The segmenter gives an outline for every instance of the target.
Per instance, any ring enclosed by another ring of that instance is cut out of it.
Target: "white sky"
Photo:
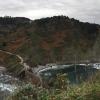
[[[16,16],[27,17],[33,19],[37,19],[39,18],[52,16],[59,15],[64,15],[78,19],[82,21],[94,23],[96,23],[100,24],[100,0],[0,0],[0,16]]]

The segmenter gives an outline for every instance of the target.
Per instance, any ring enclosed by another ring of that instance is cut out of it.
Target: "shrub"
[[[10,96],[8,100],[100,100],[100,85],[98,81],[98,79],[93,78],[93,79],[92,83],[91,81],[82,83],[83,84],[73,85],[71,86],[67,84],[65,86],[65,84],[59,84],[59,82],[62,83],[60,82],[64,82],[66,83],[66,81],[63,81],[61,80],[64,79],[65,75],[58,75],[57,78],[58,82],[57,80],[58,83],[57,84],[58,86],[50,89],[46,89],[42,87],[37,87],[29,83],[30,84],[23,85],[23,86],[18,88],[12,95],[13,96]],[[69,81],[67,79],[67,83]],[[61,88],[59,88],[58,87],[59,86]],[[64,87],[62,88],[62,85]],[[97,78],[97,75],[96,76]],[[61,85],[61,86],[60,86],[59,85]]]

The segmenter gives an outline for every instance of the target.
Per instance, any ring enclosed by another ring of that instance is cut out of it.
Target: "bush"
[[[58,88],[58,86],[57,87],[50,89],[46,89],[42,87],[37,87],[29,83],[30,84],[23,85],[23,86],[18,88],[12,95],[13,96],[10,96],[8,100],[100,100],[100,85],[98,80],[100,79],[95,79],[95,78],[94,76],[92,83],[91,81],[87,82],[85,82],[79,85],[75,85],[71,86],[67,84],[67,86],[64,84],[59,84],[63,86],[59,86],[60,87],[62,88]],[[63,82],[67,83],[65,81],[61,81],[63,78],[64,80],[65,75],[58,75],[58,79],[57,83],[58,81],[57,85],[62,82]],[[97,75],[96,76],[97,78]],[[67,81],[68,83],[68,80]]]

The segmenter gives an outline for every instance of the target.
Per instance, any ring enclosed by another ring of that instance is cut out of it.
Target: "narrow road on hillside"
[[[42,86],[43,84],[41,77],[38,72],[37,74],[35,73],[33,72],[35,71],[29,72],[29,71],[31,68],[28,64],[24,62],[24,60],[20,55],[9,52],[8,51],[0,50],[0,52],[3,52],[7,54],[16,56],[19,60],[20,58],[20,62],[19,62],[24,68],[20,71],[23,72],[21,71],[26,71],[27,75],[28,77],[29,75],[29,80],[31,78],[32,83],[38,85]]]
[[[14,54],[10,52],[2,50],[0,50],[0,52],[3,52],[7,54],[16,56],[19,60],[20,58],[20,62],[19,62],[22,66],[23,64],[24,69],[23,67],[23,70],[27,70],[30,69],[29,65],[28,65],[25,63],[23,58],[19,55],[18,54]]]

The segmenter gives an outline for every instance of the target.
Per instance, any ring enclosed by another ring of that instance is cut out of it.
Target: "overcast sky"
[[[100,24],[100,0],[0,0],[0,16],[18,16],[27,17],[33,19],[37,19],[39,18],[52,16],[57,15],[64,15],[69,16],[69,17],[78,19],[82,21],[94,23],[96,23]]]

